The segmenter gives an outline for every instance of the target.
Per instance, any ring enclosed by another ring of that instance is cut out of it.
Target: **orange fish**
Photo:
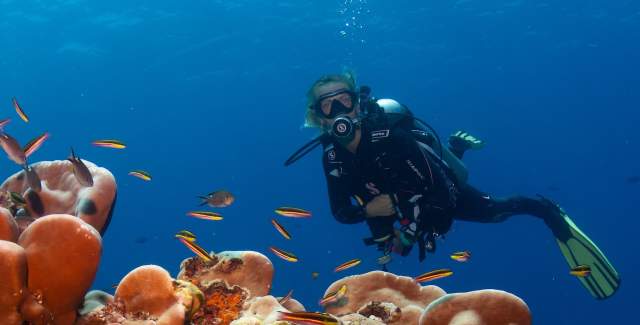
[[[291,236],[285,228],[281,225],[274,219],[272,219],[271,222],[276,229],[281,235],[287,239],[291,239]]]
[[[338,290],[330,293],[323,297],[319,302],[319,304],[324,306],[325,305],[333,303],[341,299],[346,295],[347,289],[347,285],[343,284]]]
[[[309,312],[282,312],[281,310],[278,320],[288,321],[295,324],[310,325],[339,325],[339,320],[327,313]]]
[[[28,117],[17,101],[18,100],[14,97],[13,96],[12,101],[13,105],[17,113],[23,121],[27,123],[29,122],[29,118]]]
[[[205,250],[201,247],[195,243],[195,240],[193,241],[179,237],[178,236],[178,240],[184,244],[188,248],[198,256],[206,262],[208,262],[212,261],[212,258],[210,254]]]
[[[287,252],[276,247],[271,246],[270,249],[274,254],[283,259],[290,262],[297,262],[298,260],[297,256],[289,252]]]
[[[278,214],[286,217],[303,218],[311,217],[311,212],[306,210],[292,207],[280,207],[274,210]]]
[[[23,150],[25,154],[26,157],[28,157],[34,152],[41,147],[41,146],[49,137],[50,136],[48,132],[46,132],[41,135],[33,139],[28,143],[25,145]]]
[[[340,265],[335,268],[334,272],[339,272],[358,265],[362,262],[361,261],[360,259],[353,259],[351,260],[346,262]]]
[[[292,288],[286,295],[278,300],[279,304],[282,305],[283,305],[287,302],[292,298],[293,290]]]
[[[591,268],[587,265],[580,265],[575,267],[570,270],[570,274],[579,277],[586,277],[590,275],[591,273]]]
[[[109,148],[118,149],[122,149],[126,148],[126,145],[122,142],[118,140],[109,139],[107,140],[96,140],[91,143],[95,146]]]
[[[470,259],[471,255],[472,254],[468,251],[460,251],[462,252],[457,252],[453,253],[450,257],[454,260],[460,262],[466,262]]]
[[[235,201],[235,197],[229,191],[223,190],[219,190],[210,193],[205,196],[199,196],[202,200],[200,206],[207,204],[212,207],[220,208],[229,206]]]
[[[414,278],[414,280],[420,283],[426,282],[446,277],[450,276],[454,273],[449,269],[440,269],[428,272],[427,272]]]
[[[129,171],[128,175],[136,177],[145,181],[149,181],[153,178],[152,177],[148,172],[141,170],[134,170],[130,172]]]
[[[201,219],[216,221],[222,220],[224,218],[219,214],[214,212],[202,211],[191,211],[186,214],[189,216]]]

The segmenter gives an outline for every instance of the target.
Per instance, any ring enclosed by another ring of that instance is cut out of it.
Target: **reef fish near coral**
[[[26,144],[23,149],[24,152],[26,157],[28,157],[41,147],[44,142],[50,137],[50,135],[47,131],[39,136],[33,139]]]
[[[414,280],[420,283],[426,282],[446,277],[450,276],[454,273],[449,269],[439,269],[433,271],[427,272],[418,276],[414,278]]]
[[[73,171],[76,179],[82,186],[89,187],[93,186],[93,178],[89,170],[79,157],[76,156],[72,147],[71,150],[71,154],[67,160],[71,162],[73,166]]]
[[[460,262],[466,262],[470,259],[471,255],[472,254],[468,251],[463,251],[461,252],[457,252],[453,253],[450,257],[454,260]]]
[[[24,152],[16,139],[11,136],[0,129],[0,145],[6,153],[9,159],[13,161],[18,165],[23,166],[26,162],[26,156]]]
[[[335,325],[339,324],[339,320],[327,313],[307,312],[280,312],[280,316],[277,318],[280,320],[292,322],[296,324],[307,325]]]
[[[347,291],[347,285],[343,284],[339,289],[324,296],[319,302],[319,304],[323,306],[327,304],[334,303],[342,298],[346,295]]]
[[[291,236],[289,232],[279,223],[274,219],[272,219],[271,222],[272,224],[281,235],[285,238],[289,240],[291,239]]]

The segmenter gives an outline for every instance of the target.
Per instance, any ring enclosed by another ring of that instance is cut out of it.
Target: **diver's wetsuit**
[[[366,221],[370,228],[374,239],[380,239],[393,234],[394,222],[399,219],[401,225],[407,224],[407,220],[420,220],[417,227],[438,235],[446,233],[450,228],[453,219],[487,223],[504,221],[510,216],[518,214],[528,214],[544,218],[552,211],[540,200],[518,196],[502,199],[495,199],[468,185],[458,186],[454,177],[429,147],[416,141],[413,132],[398,126],[391,129],[372,126],[365,123],[361,128],[361,139],[355,155],[336,142],[326,143],[324,147],[323,162],[332,212],[336,219],[342,223],[350,224]],[[392,216],[366,218],[364,206],[378,194],[394,194],[398,214]]]

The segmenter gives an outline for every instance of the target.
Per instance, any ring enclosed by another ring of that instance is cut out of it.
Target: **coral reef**
[[[76,182],[69,162],[55,161],[38,163],[33,165],[41,180],[42,190],[37,192],[28,188],[23,171],[10,176],[0,187],[0,279],[0,323],[9,325],[22,323],[67,325],[75,322],[78,310],[83,304],[85,295],[93,282],[99,264],[102,248],[100,230],[104,231],[107,227],[115,198],[115,179],[109,171],[86,161],[95,183],[93,187],[83,188]],[[7,200],[12,196],[23,198],[24,202]]]
[[[0,203],[7,203],[7,193],[24,196],[24,202],[5,204],[0,211],[0,325],[42,324],[67,325],[159,324],[164,325],[199,324],[205,325],[284,325],[293,323],[281,319],[285,312],[303,312],[307,309],[297,300],[277,298],[269,295],[274,273],[273,265],[267,257],[257,252],[241,251],[210,253],[211,260],[194,257],[184,260],[175,278],[161,266],[145,265],[134,269],[120,281],[113,296],[101,291],[88,292],[98,268],[102,247],[101,235],[107,229],[116,195],[115,180],[109,171],[86,161],[95,181],[93,187],[82,187],[75,178],[67,161],[35,163],[35,168],[42,180],[42,190],[37,192],[27,187],[24,172],[16,173],[0,186]],[[294,314],[327,319],[345,325],[411,324],[448,325],[501,324],[526,325],[531,323],[530,311],[524,302],[512,294],[495,290],[484,290],[465,293],[448,294],[437,286],[422,286],[411,278],[378,271],[338,279],[326,289],[325,296],[344,286],[348,289],[325,305],[326,314]]]

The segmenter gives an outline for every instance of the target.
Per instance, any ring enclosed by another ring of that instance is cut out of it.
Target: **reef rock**
[[[211,254],[213,261],[207,262],[199,258],[191,258],[184,260],[181,264],[181,270],[177,277],[179,279],[191,282],[195,284],[214,281],[223,281],[232,286],[238,286],[243,288],[249,292],[249,298],[264,296],[268,295],[270,290],[274,272],[273,265],[267,257],[257,252],[249,251],[229,251],[216,254]]]
[[[480,290],[466,293],[449,294],[440,298],[429,305],[423,314],[420,319],[420,325],[482,325],[486,324],[499,325],[527,325],[531,324],[531,315],[526,303],[516,296],[507,292],[496,290]]]
[[[36,219],[51,214],[67,214],[77,216],[98,230],[100,234],[104,234],[109,223],[113,206],[116,199],[116,184],[114,176],[107,169],[97,166],[89,161],[83,160],[93,177],[93,187],[83,187],[76,179],[73,172],[72,164],[68,161],[47,161],[35,163],[31,165],[41,180],[41,191],[37,192],[28,187],[24,171],[20,171],[7,178],[0,188],[0,192],[6,193],[10,191],[18,193],[24,197],[26,204],[23,211],[13,213],[21,233],[32,222]]]
[[[339,280],[330,285],[325,294],[338,290],[343,284],[347,284],[347,292],[342,299],[326,306],[326,311],[332,314],[341,315],[363,311],[369,312],[368,316],[372,315],[391,324],[417,324],[418,320],[424,309],[430,303],[446,294],[443,290],[435,286],[422,286],[410,277],[398,276],[391,273],[379,271],[373,271],[365,274],[350,276]],[[391,303],[396,308],[389,308]]]

